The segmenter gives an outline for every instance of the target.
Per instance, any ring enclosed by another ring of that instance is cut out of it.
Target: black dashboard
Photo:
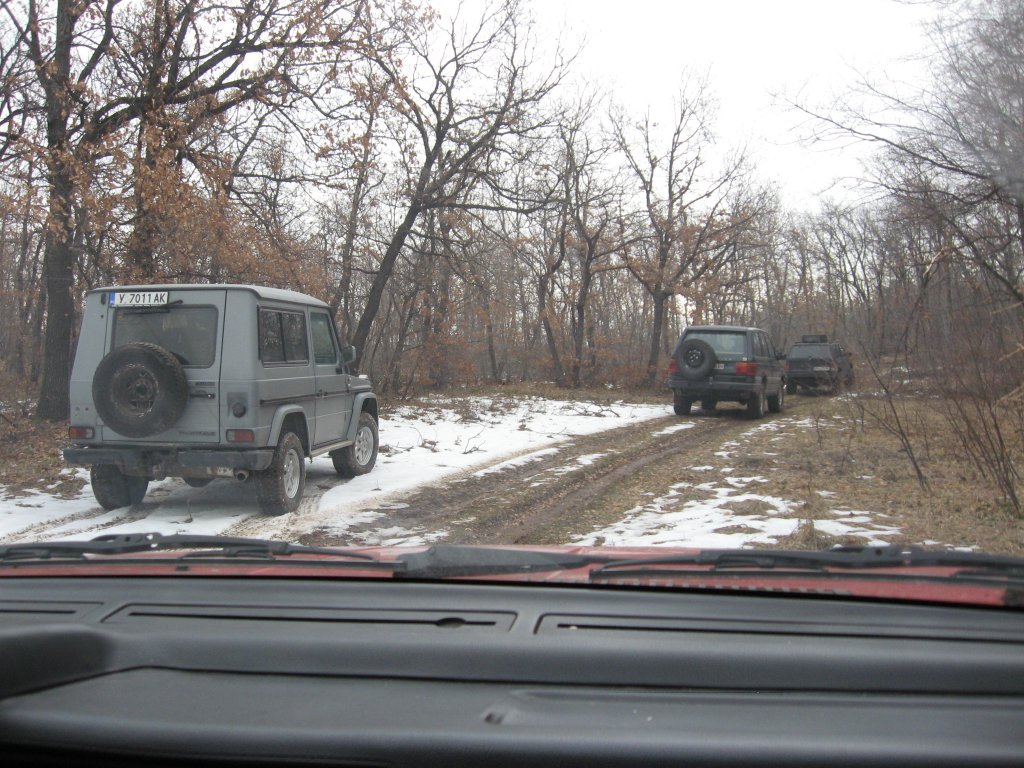
[[[7,578],[0,594],[0,757],[6,764],[69,765],[248,765],[428,766],[679,765],[985,766],[1024,765],[1024,613],[1018,611],[884,603],[815,595],[703,593],[543,585],[211,578]]]

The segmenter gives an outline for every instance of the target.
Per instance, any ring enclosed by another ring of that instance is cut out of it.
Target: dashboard
[[[709,593],[615,587],[265,578],[82,577],[7,578],[0,593],[0,760],[44,765],[249,765],[422,766],[687,765],[974,766],[1024,765],[1024,612],[849,600],[832,595]]]

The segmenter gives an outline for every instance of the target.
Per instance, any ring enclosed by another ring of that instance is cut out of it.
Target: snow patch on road
[[[71,538],[87,539],[103,533],[137,532],[231,534],[297,539],[301,534],[322,528],[355,531],[372,526],[365,509],[384,509],[393,497],[420,487],[454,479],[467,472],[499,471],[518,462],[529,462],[550,454],[574,436],[590,434],[667,416],[672,412],[669,406],[610,402],[606,404],[504,396],[498,397],[434,398],[399,407],[380,420],[381,445],[376,467],[370,474],[343,481],[338,479],[328,456],[307,463],[306,496],[298,511],[275,518],[258,515],[254,486],[231,480],[216,480],[203,489],[191,488],[176,478],[153,483],[142,504],[105,513],[94,500],[88,484],[76,498],[66,499],[39,492],[13,496],[0,486],[0,543]],[[448,535],[444,532],[390,530],[374,534],[358,533],[377,543],[433,541]],[[564,470],[573,472],[585,466],[577,461]]]
[[[784,517],[798,507],[796,503],[775,497],[750,493],[736,493],[734,488],[707,483],[694,486],[688,483],[681,483],[672,487],[668,494],[627,512],[624,520],[576,539],[573,544],[611,546],[669,546],[711,548],[729,548],[746,546],[755,543],[772,544],[780,537],[793,533],[799,524],[799,519]],[[691,488],[711,493],[711,499],[682,501],[681,490]]]

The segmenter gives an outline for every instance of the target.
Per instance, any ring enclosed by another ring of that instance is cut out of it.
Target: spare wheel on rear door
[[[702,340],[690,338],[683,342],[680,352],[679,369],[683,377],[688,380],[699,380],[711,375],[717,360],[714,350],[708,343]]]
[[[94,375],[92,389],[95,406],[104,423],[119,433],[129,437],[146,437],[165,431],[181,417],[188,400],[188,384],[182,365],[173,354],[161,346],[146,342],[134,342],[116,348],[101,360]]]

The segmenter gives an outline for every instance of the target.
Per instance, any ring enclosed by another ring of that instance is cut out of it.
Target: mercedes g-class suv
[[[810,389],[825,388],[835,394],[841,386],[851,387],[854,382],[854,373],[850,355],[839,343],[829,342],[826,334],[803,335],[800,342],[793,345],[787,357],[787,390],[790,394],[795,393],[798,387]]]
[[[785,375],[782,355],[777,353],[767,333],[759,328],[721,325],[689,326],[681,336],[670,361],[668,385],[674,392],[674,410],[677,415],[689,415],[693,403],[699,400],[703,411],[714,411],[719,401],[732,401],[744,404],[750,418],[761,418],[766,411],[779,412],[783,409],[785,392]]]
[[[219,477],[255,482],[260,509],[269,515],[294,511],[301,501],[305,480],[305,459],[329,453],[339,476],[351,477],[371,471],[378,451],[378,403],[370,381],[349,371],[356,350],[340,345],[328,304],[299,292],[246,285],[156,285],[93,289],[87,294],[70,387],[70,442],[63,456],[70,465],[89,466],[94,496],[108,510],[142,501],[151,480],[174,476],[198,488]]]

